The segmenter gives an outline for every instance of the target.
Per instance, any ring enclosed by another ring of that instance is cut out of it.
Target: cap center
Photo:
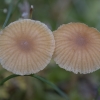
[[[24,40],[20,41],[20,45],[19,43],[20,49],[21,49],[25,51],[27,51],[31,49],[31,43],[29,41]]]
[[[21,44],[20,44],[23,48],[27,48],[29,45],[28,41],[21,41]]]
[[[78,36],[76,39],[76,41],[75,41],[77,45],[82,46],[86,45],[87,43],[87,42],[86,38],[82,36]]]
[[[16,40],[16,41],[18,48],[24,52],[28,52],[28,51],[32,50],[33,46],[33,43],[31,39],[27,37],[28,38],[21,38]]]

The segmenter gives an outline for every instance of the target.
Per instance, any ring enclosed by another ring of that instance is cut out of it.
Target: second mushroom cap
[[[53,32],[54,34],[55,42],[55,46],[54,59],[57,64],[62,68],[67,69],[65,70],[71,71],[75,73],[82,73],[84,74],[92,72],[100,68],[100,33],[94,28],[89,27],[86,25],[82,23],[68,23],[70,24],[65,24],[61,26],[55,31]]]

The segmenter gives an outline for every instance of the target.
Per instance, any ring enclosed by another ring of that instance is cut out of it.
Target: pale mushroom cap
[[[52,33],[45,24],[41,23],[41,22],[28,19],[21,19],[23,20],[16,21],[7,26],[3,31],[2,29],[2,33],[0,37],[0,57],[1,63],[3,67],[4,68],[16,74],[22,75],[26,75],[39,72],[41,70],[45,68],[50,61],[52,57],[54,51],[55,43],[54,38]]]
[[[65,69],[66,70],[71,71],[75,73],[82,73],[84,74],[89,73],[95,71],[100,68],[100,34],[95,28],[91,28],[84,24],[80,23],[68,23],[70,24],[65,24],[59,27],[57,30],[52,33],[54,33],[55,43],[55,51],[53,56],[55,61],[60,67]]]

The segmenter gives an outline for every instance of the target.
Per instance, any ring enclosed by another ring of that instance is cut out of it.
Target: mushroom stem
[[[46,83],[56,90],[61,96],[65,98],[65,100],[69,100],[69,99],[65,93],[60,90],[57,86],[46,79],[37,75],[33,74],[29,75],[23,75],[26,76],[30,76],[35,78],[45,83]],[[0,86],[4,84],[4,83],[10,79],[20,76],[21,75],[17,75],[13,74],[9,76],[4,79],[0,82]]]

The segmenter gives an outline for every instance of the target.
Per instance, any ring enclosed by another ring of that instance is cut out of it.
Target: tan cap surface
[[[23,75],[31,74],[34,73],[38,72],[46,67],[47,65],[50,61],[53,54],[54,49],[55,45],[54,37],[53,36],[52,32],[48,29],[46,25],[38,21],[36,21],[28,19],[24,19],[13,22],[9,25],[3,30],[2,30],[0,38],[0,57],[1,63],[3,67],[4,68],[16,74]]]
[[[84,24],[80,23],[68,23],[70,24],[65,24],[61,26],[55,31],[52,33],[54,33],[55,43],[55,51],[53,56],[55,61],[60,67],[65,69],[66,70],[71,71],[75,73],[82,73],[84,74],[92,72],[100,68],[100,34],[95,28],[91,28]]]

